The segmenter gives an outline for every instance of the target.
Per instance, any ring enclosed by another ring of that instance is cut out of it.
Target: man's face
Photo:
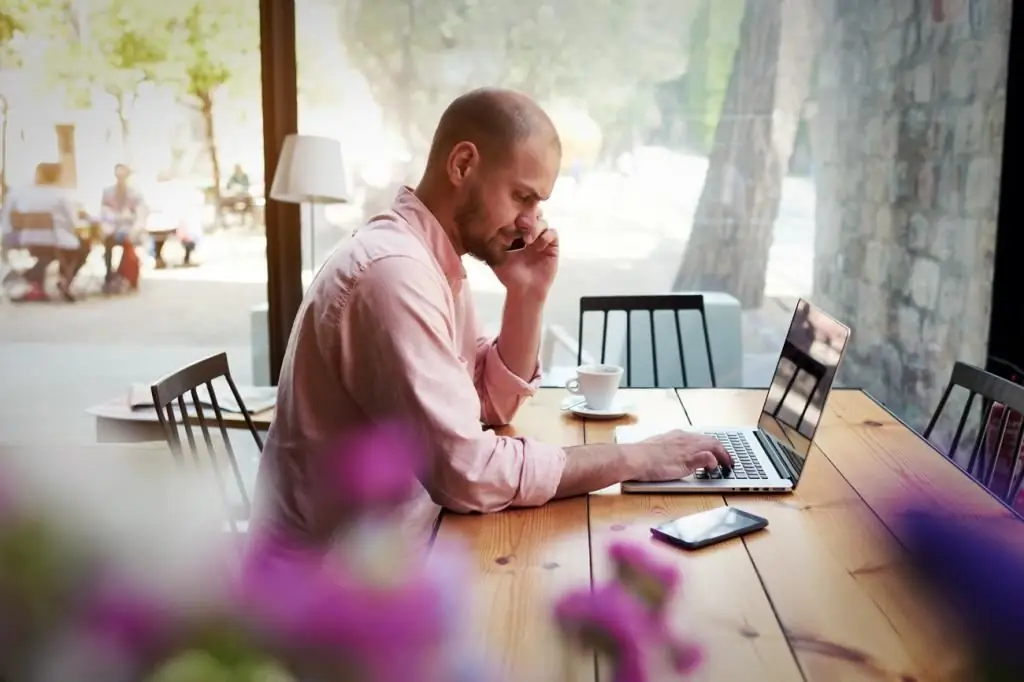
[[[509,247],[516,238],[525,236],[532,230],[537,218],[539,203],[550,196],[560,165],[560,155],[556,147],[544,140],[531,138],[517,145],[506,159],[499,161],[478,157],[470,163],[470,169],[457,185],[459,195],[454,217],[462,245],[466,252],[491,266],[499,265],[505,261]]]
[[[118,184],[125,184],[130,174],[129,169],[125,166],[119,165],[115,167],[115,178]]]

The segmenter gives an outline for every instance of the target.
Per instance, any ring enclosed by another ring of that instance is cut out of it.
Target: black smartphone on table
[[[682,517],[651,528],[652,533],[657,539],[688,549],[696,549],[764,529],[768,524],[767,519],[730,506],[723,506],[718,508]]]

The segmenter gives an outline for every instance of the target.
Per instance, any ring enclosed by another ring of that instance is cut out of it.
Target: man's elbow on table
[[[511,507],[530,507],[541,506],[554,498],[565,466],[565,452],[560,448],[527,439],[491,435],[472,447],[437,454],[432,473],[425,482],[425,486],[433,501],[448,510],[458,513],[492,513]]]

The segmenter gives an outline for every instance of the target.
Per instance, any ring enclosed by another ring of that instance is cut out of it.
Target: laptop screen
[[[841,359],[850,335],[850,329],[802,298],[797,304],[759,420],[758,426],[761,431],[771,436],[797,476],[801,473],[819,423]]]

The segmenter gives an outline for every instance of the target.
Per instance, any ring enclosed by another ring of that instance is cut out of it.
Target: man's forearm
[[[635,457],[631,458],[629,450],[638,447],[637,443],[626,446],[613,444],[593,444],[566,448],[566,461],[561,480],[556,492],[556,498],[567,498],[592,492],[636,477],[635,467],[631,465],[631,460],[636,461]]]
[[[506,297],[501,328],[497,341],[498,353],[508,369],[513,373],[528,382],[532,380],[537,369],[543,322],[544,297],[509,291]]]

